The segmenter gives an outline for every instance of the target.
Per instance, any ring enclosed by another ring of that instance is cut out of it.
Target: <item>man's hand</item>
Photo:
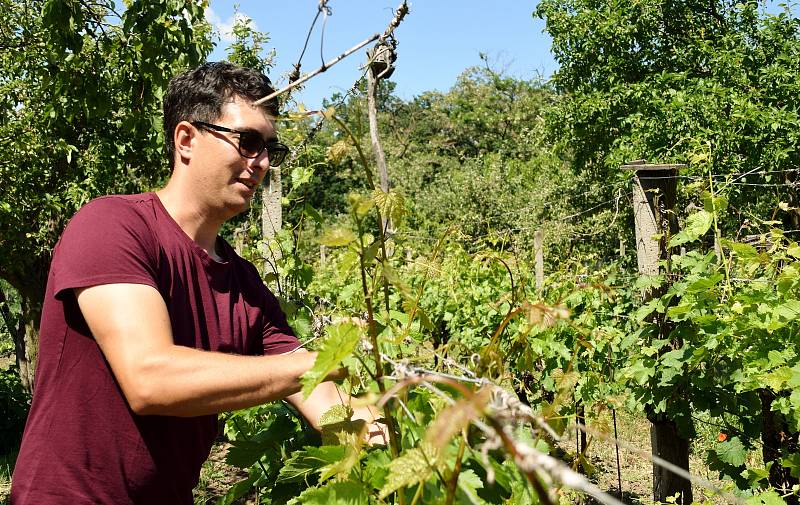
[[[370,445],[389,445],[389,436],[388,427],[381,418],[376,408],[371,406],[354,408],[353,419],[362,419],[366,421],[366,427],[367,429],[364,440]]]
[[[315,388],[307,399],[303,399],[302,392],[292,395],[286,398],[318,432],[322,429],[319,422],[322,415],[337,405],[350,405],[353,400],[350,396],[341,392],[332,382],[325,382]],[[371,445],[387,445],[389,440],[388,430],[385,424],[379,421],[381,417],[379,411],[373,406],[360,406],[353,408],[352,420],[362,420],[366,422],[367,431],[365,435],[365,441]]]

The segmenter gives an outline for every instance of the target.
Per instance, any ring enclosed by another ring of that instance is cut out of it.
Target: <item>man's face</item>
[[[241,155],[238,149],[240,134],[198,127],[197,161],[193,164],[191,176],[195,178],[196,188],[204,198],[208,208],[217,210],[222,220],[227,220],[249,208],[251,199],[268,171],[269,163],[267,149],[255,158],[247,158]],[[274,124],[260,108],[252,106],[238,96],[231,102],[226,103],[222,110],[222,115],[212,124],[233,130],[259,135],[266,141],[276,139]]]

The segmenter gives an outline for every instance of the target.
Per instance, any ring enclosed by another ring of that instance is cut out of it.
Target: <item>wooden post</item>
[[[535,276],[536,290],[539,295],[541,295],[543,287],[543,233],[541,229],[537,229],[534,234],[535,265]]]
[[[380,141],[378,133],[377,112],[377,87],[379,79],[374,74],[374,69],[370,69],[367,73],[367,83],[368,111],[370,135],[371,143],[377,166],[380,179],[380,188],[385,192],[389,192],[389,182],[388,171],[383,150]],[[388,216],[382,216],[382,226],[384,230],[389,231],[393,229],[391,221]]]
[[[326,263],[326,246],[324,245],[320,245],[320,265],[321,267],[325,267]]]
[[[670,252],[667,246],[670,236],[678,231],[674,211],[678,169],[686,165],[658,165],[636,162],[622,167],[636,171],[633,190],[633,200],[638,270],[641,275],[658,275],[660,260],[669,260]],[[689,439],[678,431],[675,421],[664,413],[656,414],[649,404],[646,409],[651,425],[651,438],[652,454],[672,463],[689,472]],[[678,504],[689,505],[693,500],[691,482],[654,463],[653,468],[653,488],[654,500],[659,503],[667,502],[668,498],[678,495]],[[670,337],[670,327],[661,319],[659,325],[659,338],[666,339],[673,338],[669,345],[665,347],[664,352],[681,347],[683,343],[679,338]],[[663,293],[667,285],[657,292],[649,291],[643,294],[644,302]],[[681,391],[676,391],[676,395],[686,394]]]
[[[234,245],[234,249],[237,255],[241,256],[243,251],[245,239],[245,235],[246,233],[245,228],[241,227],[237,227],[233,233]]]
[[[624,238],[623,240],[622,237],[619,241],[619,255],[621,259],[624,259],[626,251]]]
[[[282,207],[281,203],[282,195],[282,191],[281,172],[279,167],[270,167],[269,172],[269,182],[262,187],[262,213],[261,217],[262,227],[262,236],[267,243],[271,240],[275,238],[282,225]],[[276,270],[276,263],[281,257],[281,252],[279,248],[275,247],[268,247],[265,259],[265,272],[271,272]]]

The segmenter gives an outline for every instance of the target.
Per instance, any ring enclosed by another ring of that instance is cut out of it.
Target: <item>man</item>
[[[314,365],[315,352],[291,352],[299,346],[273,296],[264,286],[254,268],[217,235],[223,222],[246,210],[270,166],[279,166],[288,149],[277,140],[273,119],[278,115],[276,100],[256,108],[251,103],[273,91],[268,79],[260,73],[225,63],[211,63],[173,78],[164,102],[165,138],[173,172],[166,186],[154,194],[104,196],[89,203],[72,218],[54,251],[41,323],[39,360],[32,406],[13,477],[12,504],[191,504],[192,490],[217,433],[217,413],[286,398],[316,428],[321,414],[342,400],[333,382],[325,382],[303,401],[298,378]],[[354,416],[375,423],[371,410],[361,408]]]

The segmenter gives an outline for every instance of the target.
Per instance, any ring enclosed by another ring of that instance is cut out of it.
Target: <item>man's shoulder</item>
[[[91,200],[82,207],[78,212],[88,209],[113,209],[118,208],[131,209],[152,206],[155,195],[154,193],[141,193],[139,194],[115,194],[100,196]]]
[[[154,211],[154,193],[143,193],[129,195],[119,194],[100,196],[83,205],[76,213],[72,220],[77,222],[86,221],[98,221],[103,222],[123,220],[127,218],[145,218]]]

